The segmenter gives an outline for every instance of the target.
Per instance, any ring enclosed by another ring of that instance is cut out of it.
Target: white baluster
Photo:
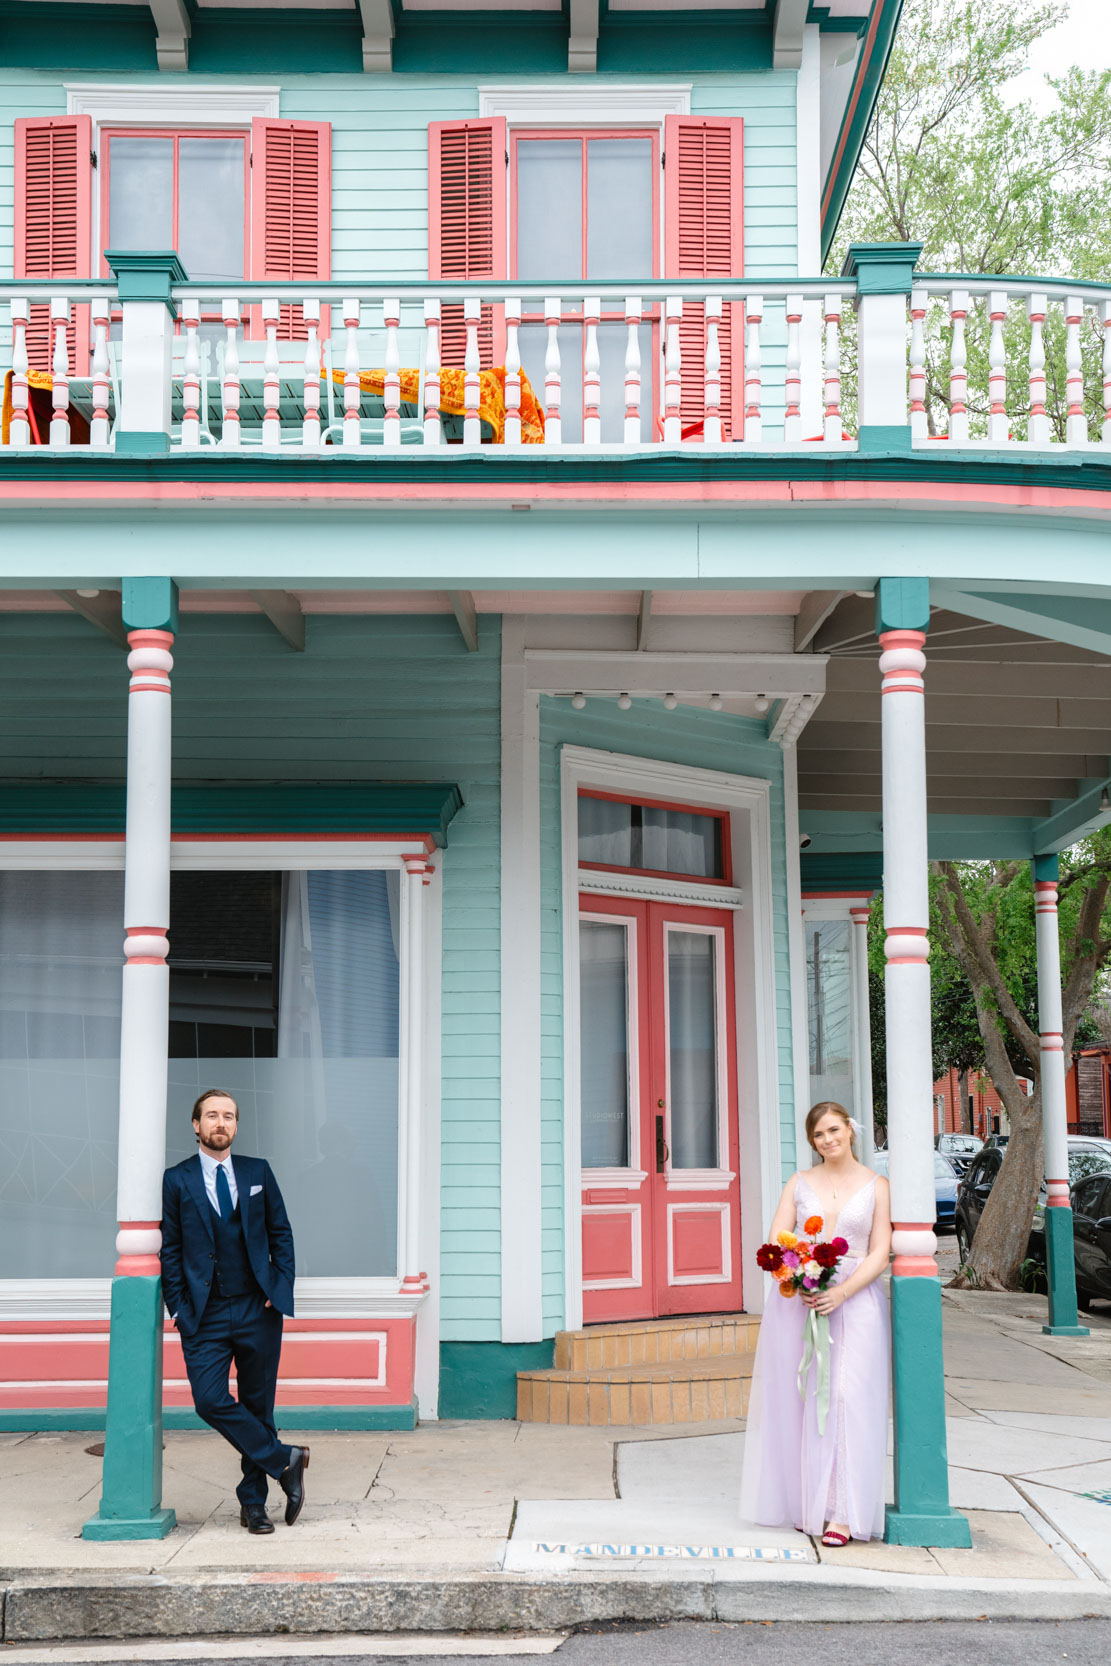
[[[548,331],[545,359],[545,445],[557,445],[562,442],[560,350],[558,336],[558,330],[561,319],[561,300],[557,297],[547,297],[545,301],[545,320]]]
[[[440,445],[442,437],[440,410],[440,344],[441,304],[438,298],[426,298],[424,306],[426,333],[423,438],[424,445]]]
[[[508,298],[505,303],[506,341],[505,415],[504,442],[505,446],[518,446],[522,444],[521,403],[521,364],[519,342],[519,326],[521,314],[521,302],[519,297]]]
[[[586,296],[584,300],[584,317],[585,335],[583,381],[584,443],[591,445],[601,444],[600,386],[600,359],[598,343],[598,327],[601,310],[601,299],[596,296]]]
[[[31,432],[29,420],[29,388],[28,375],[29,363],[26,334],[29,317],[29,304],[25,298],[12,298],[10,305],[12,328],[12,398],[13,410],[10,428],[10,445],[15,448],[28,448],[31,443]]]
[[[52,297],[50,305],[51,321],[54,337],[52,369],[53,376],[52,403],[53,408],[49,442],[51,446],[69,446],[71,437],[69,411],[69,368],[67,331],[70,315],[70,305],[67,297]]]
[[[264,412],[262,427],[262,445],[264,450],[277,451],[281,446],[281,420],[280,411],[281,389],[280,365],[277,342],[277,332],[280,320],[280,302],[275,296],[262,299],[261,315],[266,335],[263,384]]]
[[[466,337],[464,364],[464,426],[463,441],[464,447],[480,446],[481,441],[481,425],[479,413],[481,388],[478,331],[481,314],[481,301],[469,296],[464,302],[464,314]]]
[[[842,440],[840,349],[841,296],[834,294],[826,294],[824,306],[825,338],[824,376],[824,440],[838,442]]]
[[[1031,328],[1029,360],[1029,414],[1028,439],[1039,446],[1050,442],[1050,422],[1045,408],[1046,388],[1045,364],[1046,360],[1043,332],[1048,305],[1047,294],[1031,294],[1027,301],[1027,314]]]
[[[627,337],[625,357],[625,404],[624,437],[626,445],[639,445],[642,438],[641,398],[641,359],[639,335],[639,328],[643,315],[642,299],[638,296],[627,296],[625,303],[625,318],[627,329]]]
[[[996,443],[1006,443],[1009,437],[1009,425],[1006,407],[1007,380],[1004,330],[1007,308],[1007,296],[1005,291],[992,291],[989,296],[990,337],[989,342],[989,398],[988,439]]]
[[[911,319],[911,334],[909,360],[909,409],[912,440],[928,438],[928,418],[925,402],[926,385],[925,334],[924,324],[928,303],[928,292],[923,286],[913,286],[911,293],[910,309]]]
[[[240,305],[238,297],[227,297],[222,301],[222,320],[226,330],[222,392],[222,426],[221,447],[236,448],[240,445],[241,432],[239,411],[240,401],[240,370],[238,350],[238,332],[240,324]]]
[[[665,299],[665,393],[664,443],[668,445],[681,444],[681,375],[682,363],[680,339],[680,322],[683,310],[682,297],[670,296]]]
[[[110,304],[107,299],[99,298],[92,302],[90,311],[93,339],[91,362],[91,387],[92,413],[90,423],[90,446],[105,449],[109,444],[110,423],[109,412],[110,383],[108,349],[107,345],[110,322]]]
[[[309,449],[319,449],[321,441],[320,405],[321,391],[321,348],[319,335],[320,303],[318,298],[308,297],[302,301],[302,312],[307,331],[304,361],[304,391],[303,445]]]
[[[950,296],[951,341],[949,390],[950,402],[948,437],[951,442],[962,444],[967,442],[969,435],[967,396],[967,369],[966,322],[970,305],[970,292],[955,289]]]
[[[1102,302],[1102,323],[1103,341],[1102,364],[1102,387],[1104,414],[1102,425],[1102,439],[1105,444],[1111,445],[1111,300]]]
[[[359,448],[362,440],[360,407],[361,395],[358,333],[361,323],[361,307],[357,297],[344,297],[343,304],[345,335],[344,376],[343,381],[344,413],[342,443],[345,448]]]
[[[199,337],[200,309],[198,300],[191,296],[183,301],[181,314],[184,333],[182,388],[183,410],[181,432],[182,449],[194,449],[200,446],[200,366]]]
[[[706,299],[704,310],[706,325],[704,443],[721,444],[723,439],[721,412],[721,371],[720,322],[723,311],[723,301],[721,296],[711,296]]]
[[[784,441],[789,444],[797,443],[803,439],[800,407],[801,401],[801,323],[803,312],[803,298],[801,294],[786,296],[787,347],[786,351]]]
[[[386,334],[384,393],[384,444],[397,445],[401,444],[400,399],[400,355],[399,338],[400,298],[386,298],[383,302],[383,322]]]
[[[1066,300],[1066,370],[1067,408],[1066,439],[1069,446],[1086,445],[1088,441],[1087,421],[1084,408],[1084,396],[1080,333],[1083,316],[1083,299],[1077,295],[1069,295]]]
[[[759,296],[748,296],[746,302],[745,402],[744,441],[759,444],[762,439],[762,408],[761,326],[763,315],[763,298]]]

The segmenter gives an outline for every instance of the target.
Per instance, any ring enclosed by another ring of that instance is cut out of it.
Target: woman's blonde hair
[[[812,1107],[807,1116],[805,1126],[806,1137],[812,1149],[816,1149],[814,1142],[814,1135],[818,1122],[827,1114],[833,1114],[840,1118],[849,1129],[851,1144],[854,1156],[856,1155],[856,1138],[851,1116],[845,1107],[838,1102],[827,1100],[819,1102]]]

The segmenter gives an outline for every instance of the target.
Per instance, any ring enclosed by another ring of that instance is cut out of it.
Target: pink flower
[[[849,1243],[842,1237],[835,1237],[832,1241],[830,1246],[836,1253],[839,1258],[847,1254],[849,1249]]]
[[[804,1276],[802,1282],[804,1289],[811,1291],[818,1289],[819,1280],[809,1276]]]
[[[788,1249],[783,1251],[783,1261],[784,1265],[794,1268],[798,1268],[801,1263],[801,1259],[799,1255],[796,1251]]]

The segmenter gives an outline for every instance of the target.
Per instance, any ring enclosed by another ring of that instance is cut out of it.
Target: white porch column
[[[895,1503],[887,1512],[886,1538],[891,1542],[929,1546],[970,1546],[968,1519],[950,1509],[948,1494],[940,1285],[936,1260],[932,1125],[932,1062],[928,923],[927,815],[923,645],[929,621],[928,580],[881,580],[877,588],[877,628],[880,643],[884,853],[885,999],[893,1265],[891,1282],[895,1437]]]
[[[427,1271],[422,1267],[421,1222],[421,1137],[423,1114],[423,1053],[425,1038],[423,987],[423,894],[434,870],[424,856],[404,856],[402,919],[405,949],[404,971],[406,1016],[402,1027],[403,1067],[401,1080],[403,1099],[399,1147],[399,1201],[402,1205],[400,1242],[402,1289],[411,1294],[424,1294],[430,1289]]]
[[[872,1167],[875,1152],[874,1131],[871,1036],[867,936],[871,907],[870,902],[851,906],[852,935],[853,1016],[854,1022],[854,1078],[858,1116],[863,1128],[860,1157],[865,1166]]]
[[[171,364],[174,321],[178,313],[171,292],[172,285],[186,280],[186,273],[174,251],[107,251],[104,256],[116,276],[123,319],[122,361],[123,373],[115,438],[116,453],[147,454],[169,452],[171,423]]]

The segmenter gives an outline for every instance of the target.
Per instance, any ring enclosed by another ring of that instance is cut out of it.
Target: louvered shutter
[[[282,282],[331,278],[331,123],[254,119],[252,125],[252,225],[250,278],[257,281],[271,279]],[[278,336],[284,340],[304,339],[307,335],[300,305],[282,303]],[[327,334],[328,308],[323,308],[320,334]]]
[[[429,125],[429,276],[431,280],[504,279],[507,274],[506,223],[506,121],[500,118],[482,121],[436,122]],[[465,353],[465,327],[462,306],[457,304],[442,308],[442,364],[462,367]],[[485,369],[502,357],[503,308],[483,307],[479,333],[480,362]]]
[[[668,116],[665,122],[665,275],[676,278],[740,278],[743,274],[743,121],[739,118],[699,118]],[[725,307],[720,328],[723,436],[728,440],[743,434],[743,310],[738,304]],[[684,428],[701,422],[704,412],[705,330],[703,308],[686,305],[680,332],[683,392],[680,414]]]
[[[91,276],[91,235],[92,123],[88,115],[40,119],[17,118],[14,124],[15,154],[14,217],[14,278],[87,279]],[[29,359],[32,368],[49,371],[53,362],[49,304],[32,306],[28,334]],[[84,375],[88,370],[89,309],[87,304],[75,308],[75,318],[68,331],[70,373]]]

